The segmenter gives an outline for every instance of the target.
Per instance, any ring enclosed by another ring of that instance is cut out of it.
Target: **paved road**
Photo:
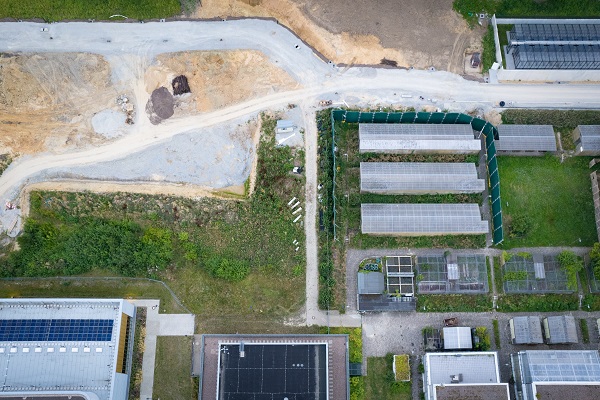
[[[138,307],[147,307],[146,328],[146,334],[144,344],[144,354],[142,364],[142,381],[140,391],[140,400],[151,400],[153,391],[156,351],[157,336],[189,336],[194,334],[194,320],[195,316],[192,314],[159,314],[160,307],[159,300],[130,300]]]

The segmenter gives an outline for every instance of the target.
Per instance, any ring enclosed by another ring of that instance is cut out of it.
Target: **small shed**
[[[510,331],[513,344],[543,344],[543,338],[541,324],[541,320],[539,316],[523,316],[519,317],[515,317],[509,320]]]
[[[384,277],[383,273],[379,272],[358,272],[358,294],[380,294],[384,292]]]
[[[543,323],[546,343],[551,344],[557,344],[578,343],[578,339],[575,318],[572,316],[553,316],[551,317],[547,317],[543,319]]]
[[[525,152],[528,154],[534,153],[555,152],[557,151],[556,137],[552,125],[512,125],[502,124],[498,126],[499,139],[495,140],[496,150],[499,152],[505,152],[518,153]]]
[[[276,133],[286,133],[291,132],[293,131],[295,127],[293,121],[289,120],[278,120],[276,123]]]
[[[584,156],[596,156],[600,155],[600,125],[580,125],[573,131],[573,138],[576,148],[576,154]]]
[[[469,327],[445,327],[442,332],[443,336],[444,346],[444,350],[468,350],[473,348],[471,330]]]

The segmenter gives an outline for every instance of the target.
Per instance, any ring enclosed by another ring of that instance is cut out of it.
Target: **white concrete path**
[[[142,381],[140,391],[140,400],[151,400],[153,390],[156,352],[157,336],[188,336],[194,334],[195,323],[193,314],[159,314],[160,300],[130,300],[137,307],[147,307],[145,346],[142,365]]]

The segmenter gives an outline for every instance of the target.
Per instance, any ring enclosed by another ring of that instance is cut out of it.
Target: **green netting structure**
[[[431,124],[470,124],[473,130],[484,136],[485,140],[486,166],[487,166],[491,204],[492,224],[492,236],[494,245],[503,242],[502,214],[500,192],[500,182],[494,137],[499,136],[495,126],[484,120],[460,113],[426,112],[374,112],[352,111],[340,109],[335,109],[331,111],[332,127],[333,179],[332,197],[333,201],[333,216],[334,238],[337,238],[336,225],[336,155],[335,122],[360,123],[408,123]]]

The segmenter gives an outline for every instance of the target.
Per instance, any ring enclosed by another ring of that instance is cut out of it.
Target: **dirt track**
[[[376,3],[366,0],[357,0],[350,3],[342,0],[204,0],[195,16],[200,18],[238,16],[274,17],[334,62],[350,64],[379,64],[383,58],[395,61],[400,66],[424,69],[431,67],[456,73],[463,74],[463,56],[466,50],[479,50],[483,29],[470,30],[460,15],[452,11],[452,0],[381,0]]]

